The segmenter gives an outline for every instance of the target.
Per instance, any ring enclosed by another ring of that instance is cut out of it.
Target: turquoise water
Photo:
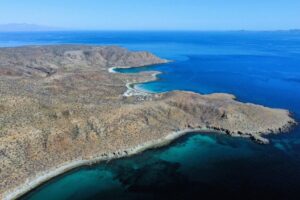
[[[150,150],[140,155],[129,158],[99,164],[94,166],[81,168],[56,178],[33,191],[20,199],[56,199],[60,200],[75,199],[197,199],[201,197],[241,199],[300,199],[298,189],[300,185],[300,131],[298,127],[289,133],[270,137],[272,144],[261,146],[245,139],[209,134],[192,134],[176,141],[170,146],[154,150]],[[0,46],[13,46],[39,44],[90,44],[94,45],[107,44],[121,45],[132,50],[148,50],[160,56],[175,61],[168,64],[135,69],[118,70],[122,72],[133,73],[145,70],[157,70],[163,72],[157,81],[137,86],[142,88],[157,92],[168,91],[176,89],[190,90],[201,93],[225,92],[233,94],[241,101],[255,103],[273,107],[289,109],[297,120],[300,115],[300,33],[295,31],[288,32],[60,32],[38,33],[0,33]]]
[[[291,175],[296,171],[300,171],[294,165],[296,164],[287,157],[283,151],[274,148],[270,146],[263,146],[255,144],[245,139],[233,138],[222,136],[213,135],[192,134],[191,136],[182,138],[171,145],[162,149],[150,150],[140,155],[129,158],[104,163],[90,167],[86,167],[76,170],[54,180],[39,188],[22,199],[34,200],[71,199],[77,200],[86,199],[161,199],[169,198],[182,199],[192,198],[197,200],[197,197],[209,195],[212,198],[217,198],[220,194],[232,197],[237,197],[244,196],[246,192],[248,197],[254,198],[259,197],[281,197],[275,190],[286,190],[285,197],[298,191],[297,186],[293,184],[300,181]],[[275,178],[281,173],[281,167],[282,163],[287,163],[285,174],[290,175],[289,180],[282,185],[281,179]],[[274,158],[277,162],[273,162]]]

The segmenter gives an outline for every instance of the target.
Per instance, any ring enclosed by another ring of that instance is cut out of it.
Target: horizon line
[[[57,28],[59,29],[39,30],[0,30],[0,33],[11,32],[11,33],[16,32],[266,32],[295,31],[297,32],[300,31],[300,28],[284,29],[67,29],[61,28],[63,29]]]
[[[92,32],[93,31],[114,32],[112,31],[119,32],[244,32],[242,31],[249,32],[265,32],[288,31],[300,31],[300,27],[286,28],[271,28],[261,29],[249,28],[251,29],[243,28],[233,28],[229,29],[223,28],[220,29],[216,28],[211,28],[207,29],[203,28],[177,28],[179,29],[173,28],[143,28],[145,29],[139,28],[105,28],[73,27],[65,27],[49,25],[42,24],[28,23],[20,22],[22,23],[4,23],[0,24],[0,32],[53,32],[64,31],[68,32],[72,31],[76,31],[81,32],[88,31]]]

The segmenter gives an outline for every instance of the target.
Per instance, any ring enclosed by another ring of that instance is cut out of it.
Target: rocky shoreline
[[[157,57],[147,52],[131,52],[125,49],[117,47],[84,46],[70,45],[60,45],[58,46],[32,46],[13,48],[0,48],[0,170],[0,199],[14,199],[53,177],[76,167],[106,160],[118,158],[135,154],[149,148],[163,145],[188,132],[213,132],[224,133],[232,136],[247,137],[264,144],[269,142],[264,136],[288,131],[296,123],[287,110],[279,109],[274,109],[248,103],[237,102],[232,94],[218,94],[202,95],[191,92],[179,91],[174,91],[162,93],[149,93],[131,86],[136,84],[155,80],[158,72],[142,72],[134,74],[113,73],[115,65],[121,68],[136,67],[164,63],[169,61]]]
[[[38,175],[31,180],[27,180],[21,187],[15,189],[4,194],[4,200],[10,200],[19,198],[26,194],[37,187],[48,181],[73,169],[80,167],[89,165],[98,164],[104,161],[110,161],[110,160],[123,158],[135,155],[141,153],[146,150],[157,148],[167,145],[170,143],[186,134],[199,132],[204,133],[216,133],[229,135],[233,137],[248,137],[237,134],[232,133],[228,130],[221,130],[215,127],[205,127],[207,128],[190,129],[169,133],[165,138],[159,139],[155,141],[151,141],[144,144],[141,144],[135,147],[115,152],[107,153],[88,159],[83,159],[69,162],[64,164],[60,166]],[[257,137],[250,135],[249,136],[250,139],[260,144],[269,144],[269,140],[265,138],[261,137]]]
[[[257,135],[250,134],[248,135],[244,133],[240,132],[235,133],[227,129],[210,126],[206,126],[203,130],[203,128],[195,129],[195,130],[207,132],[211,132],[222,133],[230,136],[237,137],[247,137],[259,144],[268,144],[271,142],[266,138],[260,136],[264,134],[265,133],[261,133],[261,135]],[[157,80],[157,75],[161,74],[161,72],[154,71],[153,73],[152,71],[152,79],[146,80],[143,82],[136,82],[128,83],[126,84],[127,90],[123,95],[126,96],[146,96],[155,94],[153,92],[149,92],[145,90],[138,89],[134,86],[137,84],[147,83],[148,82]],[[293,128],[291,127],[296,126],[297,123],[293,121],[289,121],[287,125],[285,125],[282,127],[278,128],[278,130],[268,130],[272,133],[275,134],[288,132]],[[108,70],[111,73],[117,73],[119,72],[115,71],[119,67],[113,67]],[[128,69],[133,67],[122,67]],[[235,99],[235,96],[232,97]],[[289,115],[291,116],[290,112]],[[193,132],[195,131],[190,131]]]

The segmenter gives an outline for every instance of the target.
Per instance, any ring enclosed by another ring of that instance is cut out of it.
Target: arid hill
[[[91,161],[129,155],[134,152],[134,148],[149,144],[155,144],[181,131],[192,131],[196,130],[215,131],[231,135],[249,137],[261,143],[268,143],[267,139],[263,138],[264,134],[278,133],[286,131],[296,122],[289,116],[289,111],[278,109],[273,109],[257,105],[237,102],[230,94],[221,94],[201,95],[190,92],[176,91],[158,94],[132,93],[124,95],[127,90],[126,84],[154,80],[153,72],[147,72],[132,74],[110,73],[108,69],[112,67],[135,67],[168,62],[146,52],[130,52],[124,48],[114,47],[82,46],[63,45],[61,46],[34,46],[0,49],[0,164],[0,199],[10,199],[15,197],[35,186],[39,183],[54,176],[51,172],[69,163],[84,160]],[[50,174],[39,179],[43,175]]]

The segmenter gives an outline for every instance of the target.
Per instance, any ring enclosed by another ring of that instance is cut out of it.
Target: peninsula
[[[156,80],[156,72],[144,72],[133,74],[113,73],[112,67],[125,68],[165,63],[169,62],[147,52],[131,52],[123,48],[111,46],[107,47],[93,46],[61,45],[57,46],[31,46],[12,48],[0,48],[0,195],[0,199],[14,199],[53,177],[73,168],[87,164],[131,155],[153,147],[165,144],[186,133],[199,131],[206,132],[216,132],[235,136],[248,137],[260,143],[269,143],[263,135],[286,132],[296,123],[291,117],[287,110],[267,108],[263,106],[238,102],[231,94],[218,94],[202,95],[190,92],[178,91],[154,94],[135,89],[132,84]]]

